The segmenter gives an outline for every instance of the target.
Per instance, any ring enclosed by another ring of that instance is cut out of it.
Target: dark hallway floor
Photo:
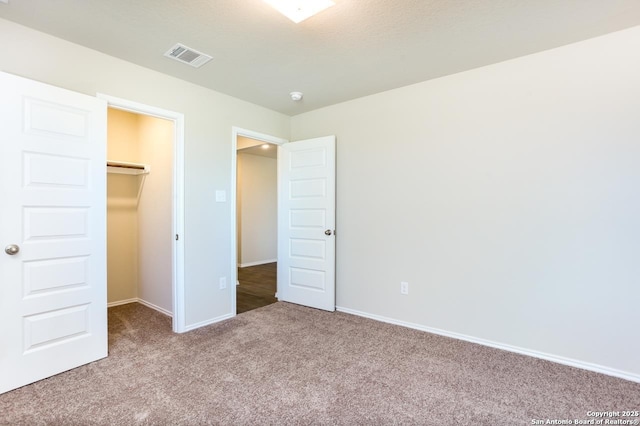
[[[237,296],[237,312],[238,314],[271,304],[277,301],[275,297],[276,289],[277,263],[272,263],[242,268],[238,268],[238,279],[240,284],[236,286]]]

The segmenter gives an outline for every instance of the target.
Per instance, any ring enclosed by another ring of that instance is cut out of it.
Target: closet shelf
[[[123,174],[134,175],[141,175],[150,173],[150,165],[135,163],[115,161],[107,161],[107,173]]]

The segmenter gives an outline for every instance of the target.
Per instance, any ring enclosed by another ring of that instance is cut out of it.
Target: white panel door
[[[283,144],[278,147],[278,251],[277,284],[279,300],[285,301],[330,311],[335,311],[335,136],[319,138]]]
[[[106,101],[7,74],[0,73],[0,383],[0,393],[8,391],[107,356],[106,259]]]

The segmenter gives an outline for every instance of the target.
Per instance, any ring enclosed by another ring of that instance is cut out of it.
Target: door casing
[[[174,242],[172,246],[172,261],[173,265],[172,282],[172,307],[173,315],[172,328],[175,333],[187,332],[185,315],[186,309],[185,303],[184,258],[184,114],[159,108],[128,100],[98,93],[97,97],[106,101],[109,107],[139,114],[151,116],[168,120],[174,122],[173,167],[173,208],[172,231]]]
[[[232,154],[230,199],[231,207],[231,278],[229,282],[230,290],[230,301],[232,309],[231,312],[233,317],[237,314],[236,297],[237,270],[238,266],[237,251],[237,161],[237,138],[241,136],[276,145],[286,144],[288,140],[237,127],[232,127]]]

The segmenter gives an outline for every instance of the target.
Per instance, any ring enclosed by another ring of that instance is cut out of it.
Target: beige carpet
[[[377,425],[402,424],[431,425],[530,425],[533,419],[588,419],[586,411],[640,409],[640,384],[630,382],[489,348],[339,313],[328,313],[279,302],[241,315],[231,320],[181,335],[172,334],[168,317],[137,304],[115,307],[109,311],[110,354],[108,358],[0,396],[0,424],[5,425],[181,425],[263,425],[312,424]]]

